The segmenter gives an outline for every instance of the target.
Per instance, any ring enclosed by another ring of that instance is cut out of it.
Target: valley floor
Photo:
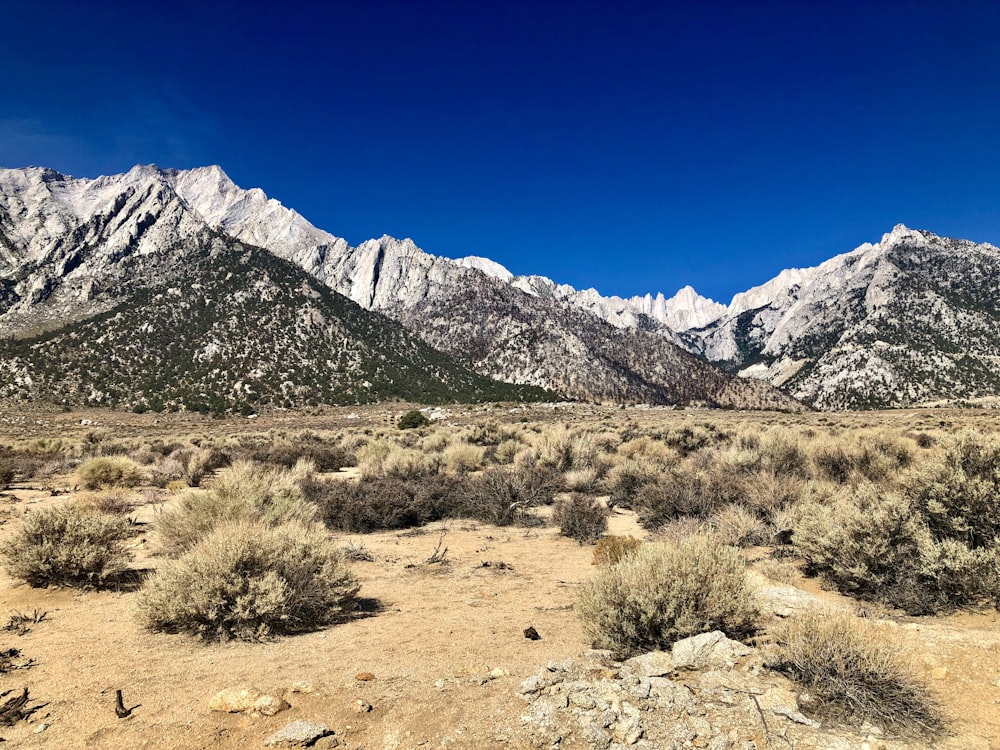
[[[368,750],[398,748],[549,748],[554,737],[521,719],[528,707],[519,694],[520,683],[553,660],[586,659],[588,647],[572,607],[580,583],[593,574],[592,548],[560,536],[553,527],[503,528],[457,519],[409,531],[335,536],[342,544],[364,545],[374,559],[352,563],[361,583],[362,609],[347,622],[312,633],[256,644],[238,642],[204,645],[186,636],[145,632],[132,617],[135,593],[28,587],[0,572],[0,626],[13,612],[46,614],[23,635],[0,630],[0,649],[15,648],[34,665],[0,674],[0,692],[30,687],[31,699],[45,704],[29,721],[0,729],[7,746],[78,748],[261,748],[265,739],[294,719],[325,722],[343,747]],[[934,746],[959,750],[1000,748],[1000,620],[995,612],[933,618],[889,618],[951,722],[951,733]],[[1,415],[0,440],[80,436],[91,430],[108,430],[117,438],[226,433],[234,430],[371,429],[393,424],[403,409],[332,410],[324,415],[278,414],[250,422],[98,412],[83,414],[45,413]],[[769,423],[918,426],[960,422],[995,431],[1000,417],[988,412],[902,412],[837,415],[740,415],[731,413],[537,406],[525,411],[492,410],[493,419],[592,420],[618,426],[622,420],[758,420]],[[782,747],[798,736],[798,747],[832,747],[836,737],[847,747],[918,747],[830,726],[810,735],[797,735],[799,726],[771,716],[769,735],[750,725],[732,748]],[[16,484],[0,495],[0,540],[8,538],[23,512],[74,497],[69,475]],[[292,707],[270,718],[212,712],[207,704],[223,688],[246,686],[287,699]],[[754,581],[777,602],[770,612],[816,599],[855,609],[858,604],[822,589],[798,575],[782,585],[757,572]],[[144,499],[133,515],[143,532],[134,542],[136,568],[156,567],[157,544],[151,523],[170,493],[136,490]],[[610,532],[647,537],[630,511],[613,514]],[[458,423],[481,419],[483,407],[464,407],[450,415]],[[115,690],[135,712],[123,720],[114,715]],[[562,735],[561,748],[588,747],[578,731]],[[751,561],[766,560],[766,549],[748,550]],[[522,631],[532,625],[542,638],[528,641]],[[444,562],[428,562],[443,549]]]

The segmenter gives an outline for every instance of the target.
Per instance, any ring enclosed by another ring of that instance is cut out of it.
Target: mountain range
[[[139,165],[125,174],[89,179],[72,178],[44,168],[0,170],[0,385],[0,397],[157,407],[248,409],[251,404],[355,403],[390,398],[418,400],[487,400],[562,397],[589,401],[781,409],[902,406],[944,399],[974,399],[997,394],[999,250],[991,247],[897,227],[876,245],[867,244],[811,269],[791,269],[721,305],[685,287],[669,299],[660,294],[623,299],[562,285],[540,276],[516,276],[488,258],[470,257],[453,260],[423,252],[410,240],[384,236],[353,247],[257,190],[241,190],[218,166],[178,171]]]

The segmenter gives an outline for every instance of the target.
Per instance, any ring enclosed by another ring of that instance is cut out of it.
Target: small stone
[[[310,747],[316,750],[323,750],[337,748],[341,747],[341,744],[339,740],[336,736],[331,734],[321,738],[311,745]]]
[[[334,733],[325,724],[300,720],[292,722],[265,740],[265,746],[315,746],[318,740]]]
[[[821,724],[807,717],[798,711],[786,706],[775,706],[770,709],[773,714],[785,717],[794,722],[816,729],[820,728]]]
[[[500,667],[494,667],[489,673],[489,677],[492,679],[498,679],[508,675],[509,673],[504,669]]]
[[[644,734],[644,730],[640,721],[637,717],[631,716],[620,721],[618,727],[617,734],[623,744],[628,745],[635,745]]]
[[[622,672],[641,677],[660,677],[670,674],[674,666],[671,654],[660,651],[654,651],[631,658],[624,662],[622,666]]]
[[[355,709],[357,713],[366,713],[371,712],[373,708],[372,704],[358,698]]]
[[[254,712],[266,716],[273,716],[280,712],[291,708],[290,704],[281,698],[269,695],[261,695],[254,703],[252,707]]]
[[[243,687],[239,688],[227,688],[220,691],[211,698],[208,705],[209,710],[218,712],[239,713],[253,709],[255,703],[262,693],[254,687]]]
[[[536,641],[542,639],[538,632],[534,627],[530,626],[524,629],[523,633],[525,638]]]
[[[602,729],[591,724],[582,727],[581,735],[583,740],[596,750],[607,750],[611,744],[611,738],[609,734]]]
[[[355,679],[359,681],[371,681],[375,679],[375,675],[370,672],[362,672],[355,675]]]
[[[313,693],[316,689],[313,683],[305,681],[300,681],[293,683],[286,692],[294,694],[296,693],[309,694]]]
[[[538,693],[546,687],[546,683],[539,676],[530,676],[521,683],[520,690],[520,695],[529,695]]]
[[[33,730],[33,734],[39,734],[47,730],[50,726],[48,723],[42,722]]]

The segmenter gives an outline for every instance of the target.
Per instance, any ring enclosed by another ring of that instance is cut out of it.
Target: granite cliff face
[[[835,409],[909,406],[924,403],[981,399],[1000,395],[1000,251],[992,245],[944,238],[898,225],[877,244],[866,244],[813,268],[786,270],[767,283],[736,296],[723,315],[703,328],[687,331],[684,338],[687,348],[745,377],[761,378],[818,407]]]

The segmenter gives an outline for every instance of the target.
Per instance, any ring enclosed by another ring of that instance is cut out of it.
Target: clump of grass
[[[615,564],[603,568],[583,586],[576,603],[576,609],[585,633],[594,647],[610,649],[620,658],[655,649],[663,649],[682,638],[717,629],[737,638],[752,632],[758,611],[746,577],[745,563],[738,550],[722,545],[709,536],[687,537],[674,544],[644,545]]]
[[[593,554],[593,565],[613,565],[619,562],[626,556],[633,553],[641,546],[641,542],[629,535],[609,535],[603,537],[596,542]]]
[[[814,609],[780,624],[773,635],[778,651],[777,668],[785,672],[805,689],[816,701],[814,712],[821,716],[847,720],[858,724],[871,723],[895,733],[906,735],[936,735],[943,729],[943,722],[938,708],[926,688],[915,678],[913,665],[905,659],[893,634],[873,622],[858,620],[845,613]]]
[[[609,511],[604,504],[592,497],[577,493],[571,493],[568,498],[556,503],[552,521],[560,528],[560,534],[575,540],[582,544],[595,541],[607,531]]]
[[[93,490],[103,487],[133,487],[143,483],[147,478],[142,466],[125,456],[102,456],[89,459],[83,462],[77,469],[77,474],[82,485],[87,489]]]
[[[464,443],[460,443],[449,446],[444,452],[444,464],[448,472],[462,474],[478,470],[482,466],[485,452],[481,447]]]
[[[20,527],[0,549],[10,575],[35,587],[53,584],[73,586],[102,586],[112,581],[127,569],[131,557],[124,546],[130,534],[127,520],[119,516],[99,512],[72,503],[28,512]]]
[[[232,638],[256,642],[274,635],[309,631],[327,624],[353,609],[359,585],[339,549],[325,534],[297,523],[268,526],[258,522],[246,520],[222,524],[181,557],[166,562],[144,586],[138,597],[138,616],[144,626],[153,630],[188,633],[207,640]]]

